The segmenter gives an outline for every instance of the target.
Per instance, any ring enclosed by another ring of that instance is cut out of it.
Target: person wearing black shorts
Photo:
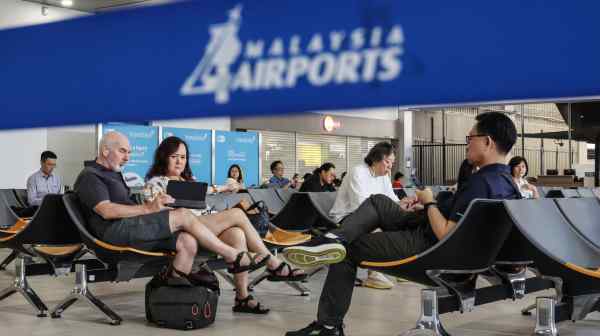
[[[172,276],[186,276],[190,274],[194,258],[198,249],[198,245],[223,257],[228,264],[230,273],[246,272],[266,265],[273,281],[293,281],[302,280],[306,275],[300,270],[295,270],[271,254],[246,216],[241,210],[233,209],[216,216],[197,217],[187,209],[171,209],[165,205],[175,202],[173,198],[166,194],[159,195],[153,201],[138,205],[130,199],[129,190],[124,181],[121,169],[128,162],[131,151],[129,141],[122,133],[110,132],[103,136],[96,161],[84,168],[75,182],[74,191],[79,200],[91,231],[96,237],[108,243],[136,248],[147,251],[176,251],[172,267]],[[255,257],[243,250],[236,249],[220,240],[219,236],[225,231],[234,228],[242,231],[249,250],[256,253]]]

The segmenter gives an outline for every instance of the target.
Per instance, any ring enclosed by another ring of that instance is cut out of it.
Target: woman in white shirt
[[[227,180],[225,181],[225,185],[229,191],[236,193],[240,190],[245,189],[242,170],[240,166],[236,164],[232,164],[229,168],[227,176],[228,176]]]
[[[410,198],[399,200],[393,190],[390,175],[395,158],[394,149],[393,145],[387,142],[380,142],[371,149],[362,163],[352,168],[342,182],[341,186],[338,190],[335,202],[329,214],[334,221],[342,225],[345,218],[352,213],[366,200],[373,195],[382,194],[386,196],[395,202],[399,203],[401,208],[408,211],[413,205],[414,200]],[[381,273],[369,270],[367,279],[363,281],[359,281],[363,286],[380,289],[387,289],[392,288],[394,284]]]
[[[525,158],[520,156],[515,156],[509,161],[509,165],[511,173],[513,180],[519,189],[523,198],[530,199],[535,199],[539,198],[539,194],[536,187],[528,183],[525,177],[528,171],[528,166],[527,162]]]

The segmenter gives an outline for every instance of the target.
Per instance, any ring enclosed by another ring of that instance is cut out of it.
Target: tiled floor
[[[91,290],[123,318],[124,322],[118,326],[109,326],[96,311],[79,302],[65,312],[62,319],[38,318],[33,314],[33,310],[20,295],[16,294],[0,302],[0,335],[73,336],[142,335],[146,336],[180,334],[180,331],[160,329],[146,323],[144,315],[144,286],[148,279],[139,279],[126,283],[100,283],[91,285]],[[315,318],[318,296],[324,277],[323,271],[307,285],[314,291],[310,297],[300,297],[290,288],[283,284],[263,282],[257,289],[255,295],[272,310],[267,316],[257,316],[232,313],[233,293],[230,286],[222,280],[223,293],[220,300],[216,324],[206,329],[191,331],[186,334],[220,336],[231,335],[254,336],[283,335],[286,330],[304,327]],[[399,283],[395,288],[387,291],[359,288],[355,292],[351,309],[346,321],[346,334],[351,335],[396,335],[413,327],[419,312],[419,286],[411,283]],[[518,302],[507,301],[483,306],[468,314],[453,313],[441,316],[444,325],[449,334],[470,336],[475,335],[531,335],[536,318],[520,316],[520,308],[533,301],[535,296],[530,296]],[[71,290],[74,278],[72,273],[69,277],[56,278],[48,276],[30,277],[30,283],[48,307],[52,307]],[[560,324],[561,336],[574,335],[600,335],[600,313],[589,314],[588,319],[576,323],[564,322]],[[0,271],[0,289],[12,284],[13,268],[11,264],[8,271]],[[0,250],[0,258],[4,258],[7,250]]]

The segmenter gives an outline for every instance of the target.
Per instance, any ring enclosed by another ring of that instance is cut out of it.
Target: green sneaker
[[[309,268],[338,263],[344,260],[346,256],[346,248],[338,240],[322,236],[318,236],[303,244],[285,248],[282,253],[284,258],[295,266],[303,268]]]

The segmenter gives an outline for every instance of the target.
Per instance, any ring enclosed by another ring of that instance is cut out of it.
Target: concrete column
[[[398,166],[404,173],[407,179],[409,177],[414,166],[412,158],[413,136],[413,111],[399,111],[399,118],[397,123],[398,145],[396,149],[396,154]]]

